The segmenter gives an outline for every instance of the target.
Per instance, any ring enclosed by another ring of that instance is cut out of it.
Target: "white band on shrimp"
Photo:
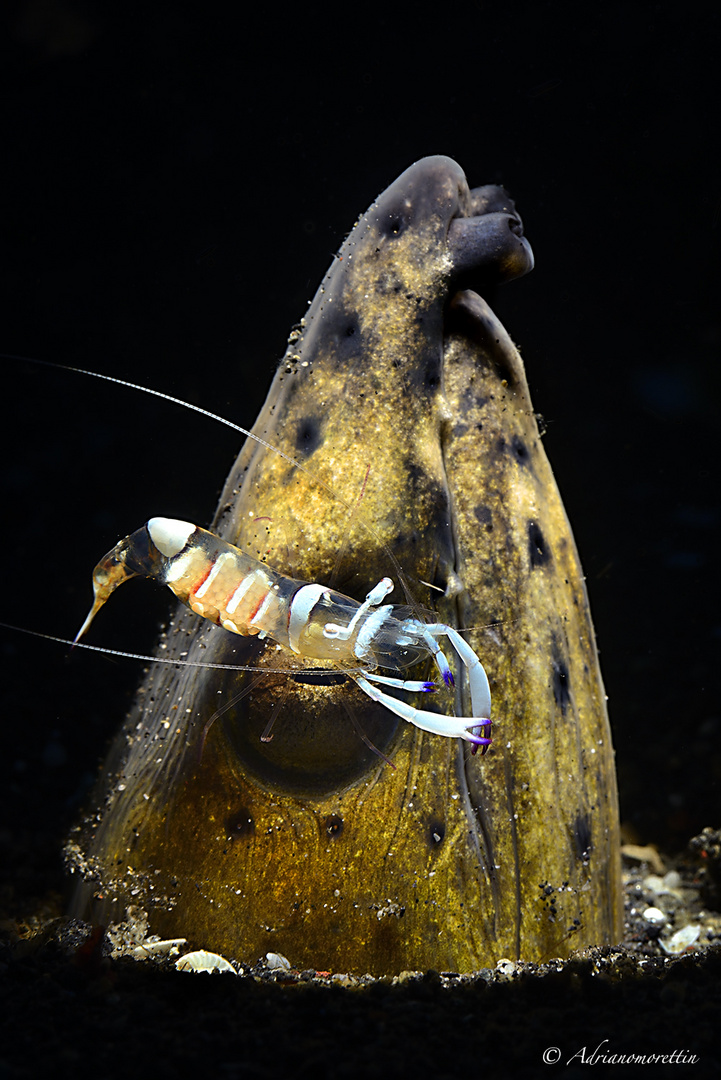
[[[373,641],[392,611],[392,605],[384,605],[376,611],[369,615],[359,631],[356,641],[354,651],[356,657],[362,659],[367,656],[368,652]]]
[[[288,636],[290,648],[296,653],[300,653],[299,640],[302,631],[306,628],[310,614],[323,595],[329,595],[329,588],[316,583],[305,585],[295,593],[292,599],[290,609],[290,616],[288,626]]]
[[[153,543],[160,553],[168,558],[172,558],[180,553],[186,545],[190,537],[196,530],[196,526],[189,522],[177,519],[170,519],[163,517],[153,517],[147,521],[147,529]]]

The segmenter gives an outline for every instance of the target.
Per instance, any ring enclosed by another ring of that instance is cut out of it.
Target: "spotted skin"
[[[466,585],[456,613],[463,625],[476,626],[492,614],[500,621],[496,635],[471,634],[468,641],[480,650],[489,672],[499,715],[499,750],[482,768],[466,768],[470,812],[475,819],[480,856],[488,870],[487,887],[492,900],[471,932],[481,941],[500,928],[508,955],[546,959],[586,944],[621,940],[622,932],[620,849],[614,757],[584,577],[572,533],[541,441],[520,355],[487,303],[471,291],[457,293],[449,311],[445,344],[445,389],[454,421],[447,439],[448,478],[453,500],[459,572]],[[542,880],[555,886],[556,914],[554,921],[541,911],[538,884]],[[484,529],[478,530],[478,492],[482,492]]]
[[[267,677],[152,669],[107,762],[93,813],[69,856],[89,880],[77,890],[76,911],[107,922],[132,902],[147,907],[152,931],[167,937],[182,934],[228,956],[253,957],[266,952],[268,938],[299,967],[393,974],[404,969],[474,970],[504,957],[540,960],[618,937],[617,812],[611,745],[586,596],[573,541],[532,417],[520,357],[477,292],[526,272],[533,263],[510,198],[499,188],[470,189],[458,164],[438,156],[415,163],[376,200],[348,236],[300,326],[294,332],[254,430],[320,478],[249,441],[228,476],[212,529],[288,575],[363,596],[385,573],[398,580],[390,548],[418,597],[452,625],[482,627],[468,637],[489,672],[499,735],[486,757],[472,757],[467,745],[409,728],[351,685],[331,686],[287,678],[272,647],[200,626],[195,616],[177,613],[162,644],[165,655],[265,666]],[[540,880],[557,888],[555,922],[538,899]],[[245,692],[212,727],[199,758],[200,735],[218,707]],[[467,684],[456,670],[456,713],[467,712]],[[391,770],[358,736],[358,729],[394,762]],[[91,904],[100,878],[104,900]]]

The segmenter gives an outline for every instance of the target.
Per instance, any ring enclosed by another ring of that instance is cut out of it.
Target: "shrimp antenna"
[[[50,641],[69,646],[73,649],[83,649],[121,658],[144,661],[150,663],[163,663],[173,666],[236,671],[240,670],[267,673],[267,667],[255,666],[244,666],[231,664],[184,660],[134,653],[90,644],[44,633],[0,621],[0,627]]]
[[[53,368],[94,378],[141,392],[179,406],[219,423],[228,428],[253,440],[260,445],[274,453],[308,476],[349,512],[351,519],[355,518],[359,499],[353,506],[326,482],[294,458],[251,430],[233,422],[222,416],[204,408],[159,390],[113,376],[61,363],[13,354],[0,353],[2,358]],[[379,543],[385,550],[404,591],[408,593],[405,576],[397,560],[368,522],[359,516],[358,521],[371,537]],[[367,470],[361,494],[365,491],[368,475]]]
[[[219,670],[256,672],[266,676],[271,669],[266,666],[237,665],[235,664],[188,660],[142,654],[99,646],[48,634],[0,621],[0,628],[7,629],[68,646],[72,649],[82,649],[126,659],[138,660],[150,663],[161,663],[173,666]],[[223,708],[218,711],[213,719],[255,687],[255,681],[241,693],[235,697]],[[331,668],[333,674],[344,674],[352,677],[355,669],[349,668]],[[281,669],[291,674],[305,670],[301,667]]]

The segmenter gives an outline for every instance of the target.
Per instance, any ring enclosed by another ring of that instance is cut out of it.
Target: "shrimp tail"
[[[115,590],[126,581],[137,576],[154,577],[157,573],[158,552],[148,541],[148,530],[144,527],[121,540],[102,558],[93,571],[94,602],[84,622],[73,640],[74,645],[84,636],[98,612]]]

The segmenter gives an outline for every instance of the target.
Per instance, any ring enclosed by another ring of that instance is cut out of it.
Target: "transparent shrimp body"
[[[120,542],[100,561],[93,574],[94,604],[75,640],[84,634],[101,606],[121,583],[136,575],[150,577],[168,586],[193,612],[236,634],[267,636],[303,659],[331,663],[347,672],[367,695],[404,720],[435,734],[461,738],[485,749],[490,743],[490,691],[486,674],[477,655],[455,629],[443,623],[427,624],[413,617],[397,618],[404,610],[382,602],[394,588],[390,578],[383,578],[361,603],[328,587],[287,577],[211,533],[185,521],[157,517]],[[468,671],[473,717],[455,717],[418,709],[388,694],[381,686],[417,693],[435,691],[435,683],[376,674],[375,668],[381,667],[400,672],[430,654],[447,688],[454,684],[447,658],[437,641],[440,636],[450,641]]]

